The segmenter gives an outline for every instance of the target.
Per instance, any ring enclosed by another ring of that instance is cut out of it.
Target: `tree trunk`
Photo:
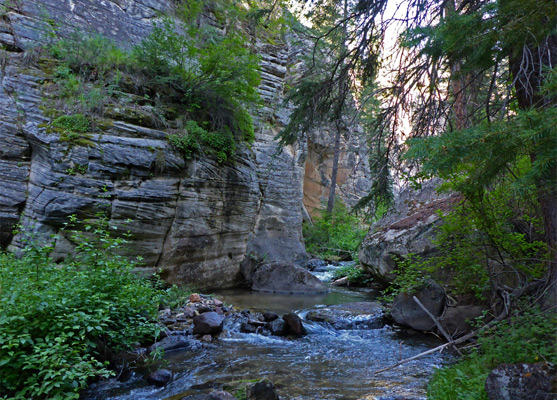
[[[541,92],[540,87],[543,81],[544,71],[557,64],[557,36],[553,34],[547,37],[541,44],[528,44],[523,47],[522,51],[517,54],[511,55],[509,62],[511,72],[514,78],[516,94],[519,107],[525,110],[536,108],[555,107],[551,99],[545,98]],[[557,188],[539,181],[537,186],[538,198],[544,221],[545,239],[551,255],[547,277],[547,291],[549,300],[555,305],[557,300]],[[537,154],[533,152],[530,156],[532,161],[536,160]]]

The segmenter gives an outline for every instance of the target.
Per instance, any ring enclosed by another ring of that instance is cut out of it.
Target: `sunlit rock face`
[[[424,185],[418,190],[407,188],[400,193],[392,210],[379,221],[371,227],[361,246],[359,254],[359,260],[364,269],[380,282],[386,283],[390,282],[395,278],[393,271],[396,267],[398,259],[403,258],[409,254],[414,254],[425,257],[435,254],[436,249],[432,242],[437,228],[443,223],[438,211],[446,212],[451,210],[462,198],[454,193],[438,193],[436,189],[440,182],[439,180],[433,180]]]

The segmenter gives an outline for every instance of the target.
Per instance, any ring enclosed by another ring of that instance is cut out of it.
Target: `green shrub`
[[[77,114],[73,115],[64,115],[56,118],[51,122],[51,126],[60,130],[63,132],[86,133],[89,132],[91,127],[89,119],[83,114]]]
[[[348,278],[348,285],[364,286],[370,284],[374,279],[366,273],[361,266],[355,264],[349,263],[335,270],[333,274],[333,278],[334,280],[346,277]]]
[[[397,260],[396,279],[387,291],[391,297],[400,291],[408,291],[428,278],[440,279],[446,284],[452,295],[472,295],[481,300],[486,300],[490,289],[490,275],[494,280],[503,275],[501,271],[514,271],[524,279],[528,280],[542,277],[545,269],[546,245],[537,238],[541,237],[541,221],[533,216],[537,211],[504,186],[500,185],[485,193],[481,199],[470,199],[455,206],[453,210],[446,214],[438,212],[444,222],[437,230],[432,246],[438,250],[433,255],[424,258],[411,254]],[[529,233],[517,231],[517,227],[528,226]]]
[[[485,388],[485,380],[490,371],[501,363],[529,363],[543,361],[555,363],[557,359],[557,346],[554,339],[557,333],[557,321],[554,316],[545,315],[535,308],[529,308],[526,312],[522,311],[518,312],[510,319],[500,322],[488,331],[483,333],[478,341],[479,347],[474,350],[463,359],[454,365],[437,370],[428,386],[428,399],[437,400],[473,400],[487,399]]]
[[[0,397],[22,399],[63,399],[78,398],[78,393],[93,377],[109,377],[112,373],[97,350],[105,345],[115,351],[131,349],[136,343],[154,339],[161,329],[157,323],[158,306],[162,293],[147,281],[139,278],[131,272],[135,264],[119,253],[126,242],[125,238],[115,238],[110,234],[114,229],[103,216],[96,223],[86,222],[82,231],[71,231],[71,240],[77,244],[74,258],[57,265],[48,256],[51,246],[37,247],[29,242],[20,259],[11,254],[0,254],[0,368]]]
[[[341,202],[337,200],[332,214],[328,215],[324,210],[321,216],[315,219],[313,225],[304,222],[303,229],[304,239],[308,253],[323,259],[331,258],[352,259],[357,260],[357,250],[367,231],[363,226],[360,220],[355,216],[350,214],[347,208]]]

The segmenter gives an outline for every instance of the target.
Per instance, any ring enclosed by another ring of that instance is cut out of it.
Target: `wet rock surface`
[[[146,377],[146,380],[150,383],[156,386],[164,386],[170,382],[172,380],[173,374],[172,372],[166,369],[161,369],[156,371],[155,371],[150,374]]]
[[[377,329],[382,328],[385,324],[383,317],[383,312],[379,303],[373,302],[359,302],[355,303],[349,303],[341,305],[331,306],[308,312],[305,318],[310,321],[321,323],[326,323],[339,330],[356,329]]]
[[[246,392],[246,396],[247,400],[278,400],[279,398],[277,392],[273,383],[267,379],[266,379],[248,386]]]

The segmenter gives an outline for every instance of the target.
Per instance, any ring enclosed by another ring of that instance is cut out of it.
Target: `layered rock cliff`
[[[296,261],[306,257],[301,231],[304,184],[308,147],[305,141],[279,152],[274,138],[287,121],[290,111],[282,106],[284,85],[290,80],[298,62],[296,46],[288,41],[272,44],[257,40],[255,45],[261,57],[261,83],[259,90],[265,105],[253,111],[256,139],[252,145],[240,148],[234,162],[221,165],[210,158],[198,157],[185,161],[167,142],[167,132],[141,117],[147,114],[139,106],[135,117],[118,108],[113,108],[104,117],[98,133],[90,135],[85,144],[68,143],[44,127],[50,120],[43,111],[49,96],[44,86],[50,80],[48,60],[42,58],[38,46],[79,28],[86,32],[98,32],[125,47],[137,42],[151,31],[153,19],[172,10],[173,1],[131,0],[76,0],[16,1],[0,0],[0,44],[5,48],[0,53],[0,236],[2,247],[21,248],[25,245],[24,236],[11,234],[13,227],[18,223],[41,238],[60,233],[53,255],[62,258],[71,251],[73,244],[60,230],[69,215],[76,214],[81,218],[94,217],[97,211],[105,211],[112,224],[133,235],[132,253],[143,256],[146,273],[162,268],[162,275],[170,281],[201,286],[232,286],[240,280],[240,266],[244,260],[255,257],[275,261]],[[354,166],[356,156],[345,156]],[[364,173],[353,174],[360,179]]]

